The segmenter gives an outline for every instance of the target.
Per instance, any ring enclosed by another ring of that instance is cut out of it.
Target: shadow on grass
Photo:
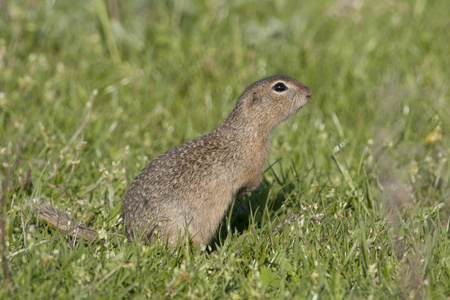
[[[224,244],[229,235],[238,234],[242,234],[252,226],[259,228],[263,227],[267,221],[267,213],[272,218],[277,215],[281,207],[294,192],[299,189],[298,185],[298,181],[293,181],[289,183],[282,182],[276,185],[270,184],[265,179],[258,188],[249,194],[234,199],[231,205],[225,214],[214,238],[210,241],[209,245],[214,252],[217,248]]]

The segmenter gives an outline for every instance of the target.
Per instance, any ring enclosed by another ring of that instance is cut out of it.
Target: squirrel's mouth
[[[299,112],[301,109],[302,111],[302,109],[304,105],[301,106],[295,110],[296,111],[292,114],[295,114]]]
[[[306,95],[305,97],[298,108],[295,110],[295,114],[296,113],[302,109],[309,101],[310,95]]]
[[[304,106],[304,104],[305,106],[307,102],[306,100],[303,104],[292,110],[291,109],[291,113],[290,113],[283,119],[285,120],[291,116],[294,115],[300,111]]]

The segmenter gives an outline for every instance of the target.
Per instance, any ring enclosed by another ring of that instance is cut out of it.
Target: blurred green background
[[[450,296],[449,198],[450,64],[450,20],[446,1],[417,0],[399,1],[326,0],[318,1],[141,1],[20,1],[0,1],[0,149],[2,156],[0,171],[6,218],[8,264],[12,271],[6,292],[16,297],[27,295],[51,295],[64,298],[107,297],[106,286],[117,297],[307,297],[384,297],[417,298]],[[121,234],[120,201],[133,179],[146,164],[170,148],[213,130],[229,114],[243,89],[258,79],[280,73],[296,78],[314,91],[307,107],[276,129],[262,187],[235,203],[237,214],[232,222],[240,231],[221,240],[212,252],[182,253],[174,261],[161,244],[127,246],[120,237],[94,249],[79,243],[71,251],[53,252],[69,245],[65,237],[46,230],[48,226],[37,221],[29,206],[33,199],[45,199],[95,228]],[[273,227],[300,211],[308,213],[293,223],[274,238]],[[136,252],[147,260],[157,256],[165,262],[135,264]],[[106,252],[119,254],[120,262],[111,262]],[[30,251],[29,246],[50,238],[49,242]],[[216,257],[225,253],[235,258],[224,262]],[[58,283],[46,286],[49,277]],[[274,252],[276,266],[269,262]],[[159,276],[161,268],[168,272]]]

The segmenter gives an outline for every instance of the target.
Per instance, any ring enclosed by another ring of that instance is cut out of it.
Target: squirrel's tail
[[[47,204],[43,204],[36,206],[35,210],[39,216],[53,227],[61,231],[66,234],[73,236],[77,238],[81,238],[87,240],[92,240],[99,234],[94,230],[80,225],[66,213]]]

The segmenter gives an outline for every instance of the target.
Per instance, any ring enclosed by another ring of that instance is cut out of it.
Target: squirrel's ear
[[[253,106],[257,105],[261,102],[261,98],[260,95],[255,92],[254,92],[252,96],[251,102],[251,106]]]

